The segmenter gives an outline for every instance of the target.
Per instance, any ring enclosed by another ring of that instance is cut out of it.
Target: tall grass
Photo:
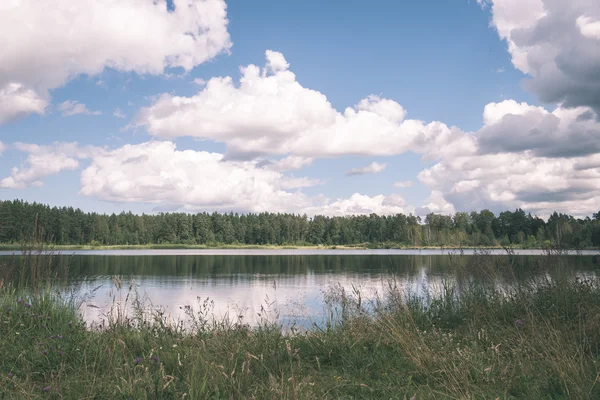
[[[170,320],[167,313],[146,306],[131,286],[123,302],[115,299],[103,323],[86,324],[79,313],[79,303],[57,291],[62,273],[55,272],[52,256],[39,247],[14,260],[2,271],[11,271],[0,287],[0,398],[155,399],[249,398],[260,399],[348,398],[521,399],[600,399],[600,288],[595,280],[579,279],[568,272],[568,262],[561,254],[548,253],[539,267],[543,276],[511,286],[502,285],[508,275],[519,273],[512,266],[510,257],[488,257],[484,254],[467,258],[453,255],[458,278],[416,297],[391,277],[386,292],[368,300],[358,288],[334,287],[325,294],[330,312],[328,322],[308,331],[286,331],[266,320],[257,327],[250,327],[238,318],[215,318],[210,300],[186,308],[187,322]],[[115,290],[128,286],[115,276]]]

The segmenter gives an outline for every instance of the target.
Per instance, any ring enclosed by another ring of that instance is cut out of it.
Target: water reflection
[[[439,291],[445,280],[465,282],[486,279],[482,268],[467,267],[474,257],[362,255],[345,255],[334,255],[208,256],[172,255],[138,256],[79,255],[56,257],[56,266],[68,265],[69,282],[77,285],[78,294],[93,293],[82,309],[87,320],[98,321],[104,318],[112,305],[131,304],[130,283],[133,291],[146,300],[146,306],[159,306],[174,320],[184,319],[183,306],[197,306],[197,299],[212,299],[215,316],[236,319],[240,316],[250,325],[260,323],[262,318],[285,325],[298,324],[304,326],[321,321],[324,315],[324,292],[337,285],[349,292],[358,288],[365,299],[385,295],[391,278],[406,291],[417,294]],[[544,274],[544,264],[536,256],[515,256],[509,260],[518,266],[508,273],[494,276],[494,284],[515,282]],[[598,259],[594,257],[569,257],[569,270],[595,277],[598,270]],[[119,276],[124,283],[120,291],[115,289],[112,276]],[[504,256],[494,256],[495,263]]]

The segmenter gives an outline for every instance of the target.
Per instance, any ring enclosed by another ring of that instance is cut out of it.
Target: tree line
[[[29,235],[36,223],[43,233],[46,242],[64,245],[200,244],[207,245],[230,244],[263,245],[350,245],[367,243],[374,247],[401,246],[503,246],[516,245],[527,248],[548,247],[590,248],[600,246],[600,211],[587,218],[576,218],[570,215],[554,212],[547,221],[518,209],[495,214],[489,210],[456,213],[452,215],[429,214],[424,218],[410,214],[331,217],[275,213],[244,214],[232,213],[168,213],[136,215],[130,212],[111,214],[87,213],[72,207],[52,207],[42,204],[16,200],[0,202],[0,243],[19,243]]]

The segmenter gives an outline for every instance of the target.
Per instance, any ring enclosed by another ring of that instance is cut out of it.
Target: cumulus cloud
[[[486,105],[484,113],[484,126],[477,134],[480,151],[485,153],[514,152],[530,150],[534,155],[552,157],[565,157],[586,155],[600,152],[600,122],[592,109],[581,107],[568,109],[559,106],[552,113],[541,107],[536,107],[523,103],[518,103],[512,100],[508,100],[500,103],[493,103]]]
[[[382,163],[372,162],[372,163],[364,167],[358,168],[354,168],[348,171],[347,174],[348,176],[352,176],[368,174],[379,173],[385,170],[387,166],[387,165]]]
[[[442,192],[438,190],[433,190],[430,195],[426,201],[427,202],[424,206],[416,208],[415,213],[420,216],[424,216],[430,213],[450,215],[456,212],[454,205],[446,201]]]
[[[34,112],[42,113],[47,90],[61,86],[74,77],[82,74],[89,75],[99,74],[106,68],[143,74],[161,74],[167,68],[182,68],[187,71],[229,49],[232,45],[227,30],[226,4],[224,0],[173,0],[174,10],[168,11],[166,0],[133,0],[111,1],[81,0],[76,1],[64,0],[53,1],[51,9],[42,6],[35,0],[11,0],[0,2],[0,25],[7,34],[0,36],[0,93],[14,91],[15,84],[30,101],[16,103],[8,111],[4,110],[5,105],[0,103],[0,122],[6,122],[15,116]],[[37,99],[36,106],[31,105],[32,99]]]
[[[461,210],[466,211],[487,208],[497,211],[519,207],[532,212],[547,216],[553,210],[579,215],[589,215],[600,208],[600,169],[578,169],[577,164],[586,161],[586,157],[578,158],[554,158],[538,157],[529,152],[464,156],[449,160],[445,160],[419,174],[419,179],[427,186],[442,193],[444,198]]]
[[[582,35],[588,38],[596,39],[600,39],[600,20],[595,20],[582,14],[576,21],[578,27]]]
[[[86,115],[100,115],[103,113],[100,111],[92,111],[87,108],[86,105],[72,100],[68,100],[58,104],[57,108],[61,113],[65,117],[77,115],[81,114]]]
[[[252,211],[275,210],[280,209],[290,201],[301,207],[305,199],[285,190],[285,178],[279,173],[259,167],[253,162],[237,162],[223,161],[223,154],[185,150],[180,152],[172,142],[149,142],[138,145],[127,145],[93,158],[91,165],[81,173],[81,193],[87,196],[92,196],[111,201],[163,203],[184,203],[188,209],[204,207],[225,210],[231,209]]]
[[[565,1],[543,0],[487,0],[491,5],[492,23],[501,38],[507,41],[514,66],[531,77],[525,81],[525,87],[537,96],[540,101],[547,103],[560,103],[565,107],[589,106],[600,113],[600,39],[600,3],[596,0],[579,0]]]
[[[554,210],[579,215],[588,215],[600,209],[600,126],[592,109],[582,107],[570,109],[559,107],[552,112],[523,103],[508,101],[487,105],[484,112],[484,126],[473,135],[477,142],[476,152],[453,157],[447,157],[419,174],[419,179],[434,192],[438,199],[443,199],[463,211],[487,208],[498,211],[517,207],[546,216]]]
[[[372,212],[387,214],[401,212],[404,202],[400,196],[366,196],[357,193],[350,198],[331,201],[323,196],[310,197],[297,189],[318,184],[318,180],[305,177],[298,178],[289,176],[260,165],[259,161],[225,161],[223,154],[189,150],[177,150],[175,143],[163,141],[124,146],[110,151],[102,151],[92,156],[92,163],[81,173],[81,194],[109,201],[153,203],[163,205],[175,204],[190,210],[208,210],[254,212],[262,211],[336,215],[355,213],[368,214]]]
[[[408,188],[413,186],[413,181],[407,180],[409,181],[398,181],[393,183],[393,186],[396,188]]]
[[[11,175],[0,180],[0,188],[22,189],[31,186],[42,186],[44,177],[57,174],[66,170],[76,170],[79,166],[79,159],[87,158],[103,149],[90,146],[80,146],[76,143],[55,143],[51,145],[42,146],[33,144],[19,143],[15,143],[13,147],[20,151],[28,153],[28,155],[23,166],[12,168]]]
[[[330,203],[315,207],[309,208],[307,213],[311,215],[341,216],[350,215],[367,215],[374,213],[381,215],[392,215],[400,213],[408,214],[412,212],[412,208],[406,206],[404,200],[401,196],[397,195],[386,196],[382,195],[372,196],[363,195],[359,193],[354,193],[349,199],[339,199]]]
[[[226,143],[229,157],[245,159],[270,154],[288,154],[307,158],[340,156],[349,154],[362,155],[392,155],[412,151],[434,157],[447,153],[459,153],[473,145],[468,134],[439,122],[426,123],[416,120],[406,119],[406,112],[402,106],[393,100],[370,96],[341,112],[334,109],[323,93],[301,86],[282,54],[274,51],[266,51],[266,67],[250,65],[241,68],[241,77],[237,86],[231,77],[218,77],[210,79],[202,90],[192,97],[185,97],[163,94],[149,107],[142,109],[137,118],[137,125],[146,127],[152,136],[171,139],[182,135]]]
[[[43,115],[48,104],[47,101],[40,97],[35,91],[26,88],[21,84],[13,82],[7,82],[4,86],[0,85],[0,124],[2,124],[32,113]],[[0,76],[3,73],[0,66]]]

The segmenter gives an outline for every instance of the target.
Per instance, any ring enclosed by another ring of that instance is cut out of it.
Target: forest
[[[453,215],[429,214],[423,218],[411,214],[329,217],[274,213],[245,214],[231,213],[166,213],[137,215],[130,212],[110,215],[86,212],[70,207],[52,207],[42,204],[16,200],[0,202],[0,244],[16,244],[28,238],[34,226],[40,227],[45,242],[60,245],[89,245],[96,246],[170,244],[215,246],[222,244],[255,245],[325,245],[329,246],[362,244],[373,247],[474,246],[517,246],[523,248],[600,248],[600,212],[584,219],[554,212],[547,221],[520,210],[500,212],[497,216],[489,210],[458,212]]]

